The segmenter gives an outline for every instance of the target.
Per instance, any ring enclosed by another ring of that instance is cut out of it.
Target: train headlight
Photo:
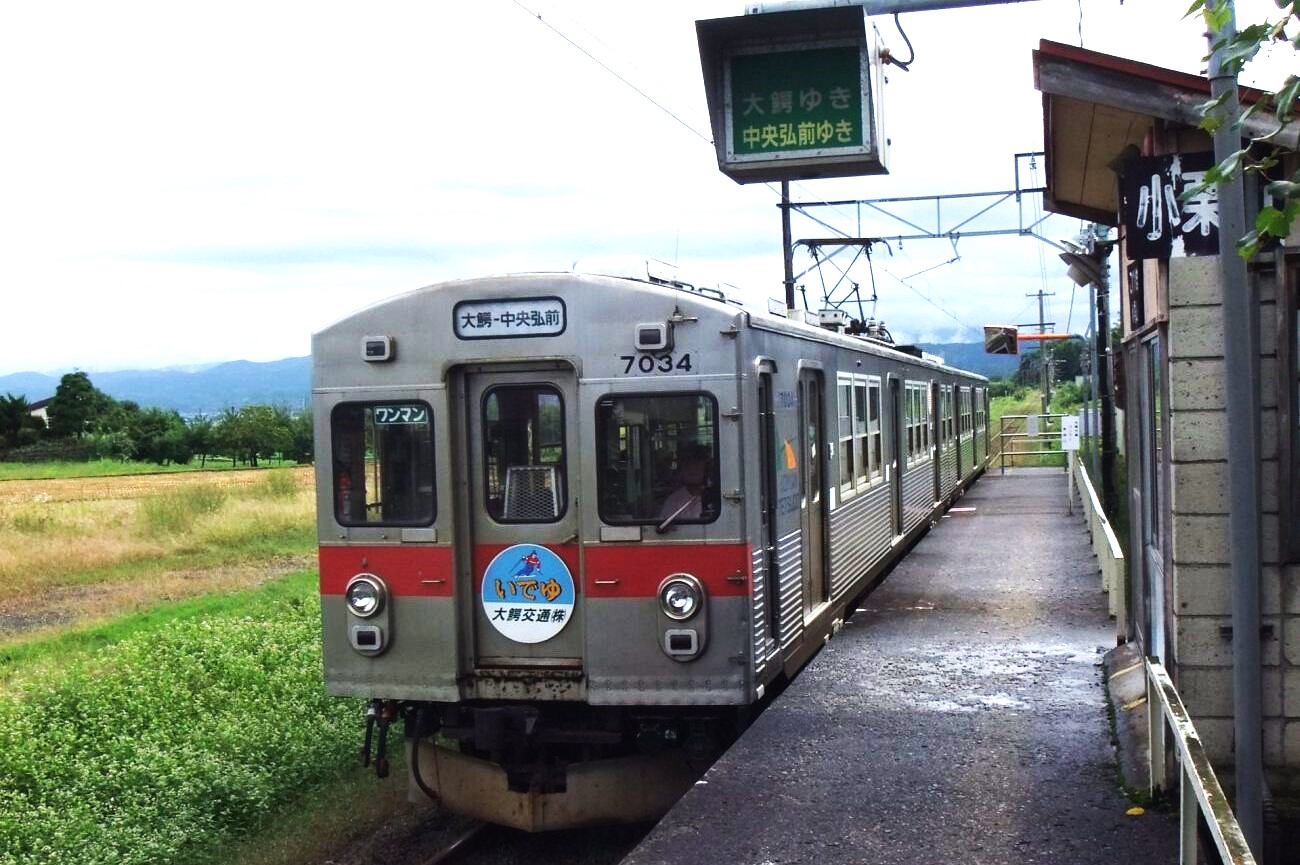
[[[666,616],[677,621],[684,621],[690,619],[700,610],[704,600],[704,590],[699,580],[688,574],[680,573],[671,575],[661,584],[658,595],[662,610]]]
[[[345,598],[349,611],[360,618],[367,618],[373,616],[382,610],[386,599],[386,589],[382,581],[375,575],[362,573],[353,577],[346,587]]]

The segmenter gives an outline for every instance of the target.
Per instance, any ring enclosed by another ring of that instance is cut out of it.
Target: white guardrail
[[[1203,816],[1224,865],[1257,865],[1179,694],[1164,667],[1157,659],[1145,658],[1144,663],[1146,684],[1150,767],[1150,791],[1153,795],[1164,790],[1166,776],[1167,732],[1172,730],[1179,771],[1180,865],[1195,865],[1198,861],[1198,817]],[[1122,549],[1106,516],[1090,479],[1075,451],[1070,451],[1070,470],[1077,483],[1085,517],[1099,563],[1110,614],[1115,618],[1117,638],[1123,639],[1127,632],[1127,571]]]
[[[1166,731],[1171,729],[1178,754],[1180,780],[1179,787],[1180,863],[1190,865],[1197,863],[1198,815],[1203,815],[1221,860],[1226,865],[1255,865],[1256,860],[1252,854],[1184,705],[1170,677],[1158,660],[1147,658],[1145,662],[1150,751],[1151,790],[1153,794],[1163,789],[1166,776]]]
[[[1107,518],[1091,481],[1076,451],[1070,451],[1070,470],[1076,481],[1094,551],[1097,557],[1101,572],[1103,589],[1107,594],[1108,613],[1114,618],[1117,637],[1121,639],[1125,638],[1128,630],[1126,597],[1127,585],[1127,568],[1122,548]]]

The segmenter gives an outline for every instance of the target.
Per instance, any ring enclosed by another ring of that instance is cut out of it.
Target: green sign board
[[[719,170],[739,183],[763,182],[887,173],[889,139],[884,132],[882,55],[877,36],[868,36],[861,6],[828,6],[696,21],[700,58]]]
[[[777,155],[852,148],[859,150],[864,147],[863,118],[862,54],[858,45],[734,55],[729,63],[729,91],[730,137],[728,149],[732,158],[771,158]]]

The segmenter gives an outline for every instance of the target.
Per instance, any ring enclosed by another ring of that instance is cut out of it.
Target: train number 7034
[[[690,353],[685,353],[679,356],[672,353],[665,353],[656,355],[645,354],[639,355],[622,355],[619,359],[625,362],[624,375],[641,374],[671,373],[677,371],[683,371],[688,372],[692,370],[692,361]]]

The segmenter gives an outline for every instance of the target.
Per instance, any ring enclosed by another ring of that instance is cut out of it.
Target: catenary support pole
[[[1093,482],[1098,480],[1100,473],[1100,442],[1099,431],[1096,427],[1099,415],[1098,406],[1099,382],[1097,364],[1097,342],[1094,337],[1088,344],[1089,380],[1089,398],[1086,404],[1087,434],[1090,445],[1090,458]],[[1090,282],[1088,286],[1089,298],[1089,320],[1095,336],[1096,320],[1096,285]]]
[[[1110,351],[1109,274],[1109,256],[1113,243],[1097,240],[1094,244],[1093,252],[1097,261],[1100,277],[1096,290],[1095,344],[1098,394],[1100,402],[1101,458],[1101,479],[1103,506],[1108,518],[1118,513],[1115,477],[1116,441],[1114,393],[1112,385],[1112,359]]]
[[[1229,521],[1229,552],[1232,593],[1233,702],[1234,718],[1236,814],[1246,839],[1257,858],[1262,855],[1263,803],[1260,613],[1259,391],[1258,308],[1248,281],[1245,261],[1236,253],[1235,242],[1247,232],[1241,176],[1239,172],[1218,184],[1219,230],[1219,261],[1222,299],[1225,388],[1228,432]],[[1241,148],[1240,117],[1236,71],[1224,62],[1222,46],[1237,33],[1232,0],[1209,0],[1208,7],[1229,12],[1223,29],[1209,34],[1211,53],[1209,73],[1212,100],[1223,100],[1218,112],[1219,126],[1214,136],[1215,161],[1219,163]]]
[[[793,272],[793,252],[790,213],[791,209],[789,193],[789,181],[781,181],[781,202],[784,270],[784,278],[785,304],[788,311],[795,308],[794,298],[795,286]]]

